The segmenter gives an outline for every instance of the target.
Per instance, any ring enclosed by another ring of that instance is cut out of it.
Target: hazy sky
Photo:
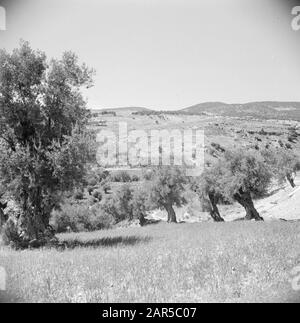
[[[292,16],[291,9],[298,1],[278,0],[50,0],[8,0],[0,2],[7,10],[7,31],[0,31],[0,47],[10,50],[17,46],[20,38],[30,41],[32,47],[44,50],[48,56],[59,57],[64,50],[73,50],[79,55],[80,59],[96,69],[95,87],[88,92],[89,106],[94,108],[132,106],[142,106],[159,109],[176,109],[207,101],[223,101],[231,103],[266,100],[277,100],[300,101],[300,32],[293,31],[291,27]]]

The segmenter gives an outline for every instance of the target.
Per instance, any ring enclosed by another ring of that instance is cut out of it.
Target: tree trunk
[[[0,210],[0,231],[3,225],[4,225],[6,221],[4,213],[1,207]]]
[[[146,220],[144,216],[145,215],[141,215],[140,214],[139,219],[140,226],[144,226],[146,222]]]
[[[293,178],[291,174],[288,174],[287,177],[288,182],[289,182],[292,187],[293,188],[297,187],[296,186]]]
[[[50,240],[54,235],[53,233],[48,230],[49,226],[49,222],[51,209],[47,209],[47,205],[43,204],[43,196],[41,188],[37,184],[31,189],[24,189],[21,195],[21,207],[22,211],[19,218],[18,222],[22,232],[22,237],[24,241],[29,242],[35,240],[39,241],[41,245],[45,243],[46,240]]]
[[[177,223],[176,215],[174,210],[172,204],[167,204],[165,207],[168,214],[168,221],[166,222],[171,223]]]
[[[245,220],[250,220],[263,221],[263,219],[259,214],[255,208],[254,205],[250,192],[239,192],[234,195],[235,200],[239,203],[244,207],[246,211],[246,215]]]
[[[217,205],[217,201],[216,197],[214,193],[209,193],[208,195],[210,202],[211,205],[210,210],[210,214],[214,221],[217,222],[224,222],[224,220],[221,216],[218,209]]]

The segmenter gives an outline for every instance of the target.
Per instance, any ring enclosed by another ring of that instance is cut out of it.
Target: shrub
[[[75,191],[73,196],[75,200],[81,200],[84,198],[84,194],[83,191],[78,189],[78,190]]]
[[[154,173],[151,169],[147,169],[143,174],[143,178],[148,181],[152,179]]]
[[[136,175],[133,175],[132,177],[132,181],[137,182],[141,179]]]
[[[17,225],[15,223],[12,219],[9,219],[4,225],[2,229],[2,239],[4,244],[7,245],[13,244],[13,246],[17,248],[21,246],[22,240],[19,234]]]
[[[143,225],[145,221],[144,219],[146,215],[149,208],[147,202],[148,196],[139,188],[134,189],[127,184],[125,184],[114,193],[105,197],[101,203],[101,209],[103,213],[114,218],[117,223],[126,219],[131,220],[136,219],[140,220],[141,225]]]
[[[112,225],[112,218],[102,213],[99,207],[90,207],[82,205],[72,205],[66,204],[61,206],[61,210],[52,211],[51,224],[58,233],[65,232],[72,230],[73,232],[86,231],[91,231],[103,229],[108,228]]]
[[[92,196],[99,201],[103,200],[102,199],[102,192],[98,190],[94,190]]]
[[[89,195],[91,196],[93,192],[95,189],[95,187],[93,186],[88,186],[87,190]]]
[[[130,174],[127,173],[129,172],[123,171],[117,171],[119,172],[115,172],[115,173],[110,175],[110,178],[112,182],[122,182],[126,183],[127,182],[131,182],[132,180]]]

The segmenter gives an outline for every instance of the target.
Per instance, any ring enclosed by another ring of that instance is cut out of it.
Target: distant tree
[[[147,194],[143,188],[137,187],[136,187],[133,192],[131,206],[132,204],[132,209],[133,217],[139,220],[139,222],[141,226],[145,225],[146,221],[145,217],[147,216],[147,212],[148,212],[150,208]]]
[[[166,210],[168,215],[167,222],[177,222],[176,215],[174,209],[174,205],[179,207],[187,203],[183,195],[185,188],[185,184],[187,184],[187,179],[182,170],[176,167],[163,167],[154,170],[150,181],[148,181],[148,187],[150,202],[157,207]]]
[[[215,185],[219,179],[221,175],[218,167],[212,166],[206,169],[201,176],[193,181],[192,188],[198,195],[201,201],[205,201],[209,208],[209,212],[212,218],[216,222],[224,222],[224,220],[221,216],[217,204],[219,201],[221,196],[217,191]]]
[[[110,195],[106,196],[101,203],[102,210],[105,214],[113,217],[117,223],[126,219],[131,220],[138,219],[142,227],[146,222],[145,218],[147,214],[148,208],[148,197],[145,193],[143,189],[138,187],[134,188],[129,184],[123,184],[122,186]]]
[[[279,148],[278,149],[272,148],[267,149],[263,149],[262,153],[267,163],[272,170],[275,178],[278,180],[280,184],[284,183],[287,180],[292,187],[296,187],[295,182],[295,178],[297,173],[300,169],[300,161],[298,156],[294,152],[289,149]]]
[[[133,192],[129,184],[124,184],[111,194],[106,196],[101,202],[101,206],[104,213],[113,217],[117,223],[126,219],[132,220],[133,217],[132,212],[132,200]]]
[[[86,109],[86,104],[80,92],[81,87],[91,87],[93,71],[85,65],[79,65],[76,55],[67,51],[60,60],[51,60],[49,64],[44,53],[32,50],[27,42],[21,42],[20,48],[16,49],[10,54],[4,50],[0,50],[0,174],[1,182],[14,197],[21,211],[18,218],[19,232],[25,242],[34,239],[42,239],[46,233],[51,212],[57,205],[62,191],[71,190],[82,180],[85,170],[85,163],[91,155],[88,148],[90,140],[89,134],[84,130],[89,116]]]
[[[215,192],[218,193],[226,199],[230,200],[231,199],[235,200],[245,208],[246,212],[245,220],[263,220],[254,206],[252,196],[260,196],[266,193],[272,178],[272,174],[262,155],[257,150],[240,150],[227,151],[215,167],[217,168],[218,177],[215,177],[216,182],[210,182]]]

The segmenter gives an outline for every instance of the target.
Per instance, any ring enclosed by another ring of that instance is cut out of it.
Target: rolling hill
[[[181,110],[180,111],[187,113],[197,114],[201,114],[205,113],[208,114],[224,116],[233,117],[249,117],[261,119],[279,119],[288,120],[288,119],[300,121],[300,102],[281,102],[266,101],[262,102],[253,102],[242,104],[228,104],[220,102],[210,102],[198,104]]]
[[[128,114],[137,113],[141,115],[175,114],[190,115],[212,115],[230,117],[265,119],[291,120],[300,121],[300,102],[288,102],[266,101],[261,102],[252,102],[241,104],[229,104],[222,102],[207,102],[198,104],[185,108],[177,110],[155,110],[142,107],[126,107],[112,108],[92,109],[92,112],[111,111]]]

